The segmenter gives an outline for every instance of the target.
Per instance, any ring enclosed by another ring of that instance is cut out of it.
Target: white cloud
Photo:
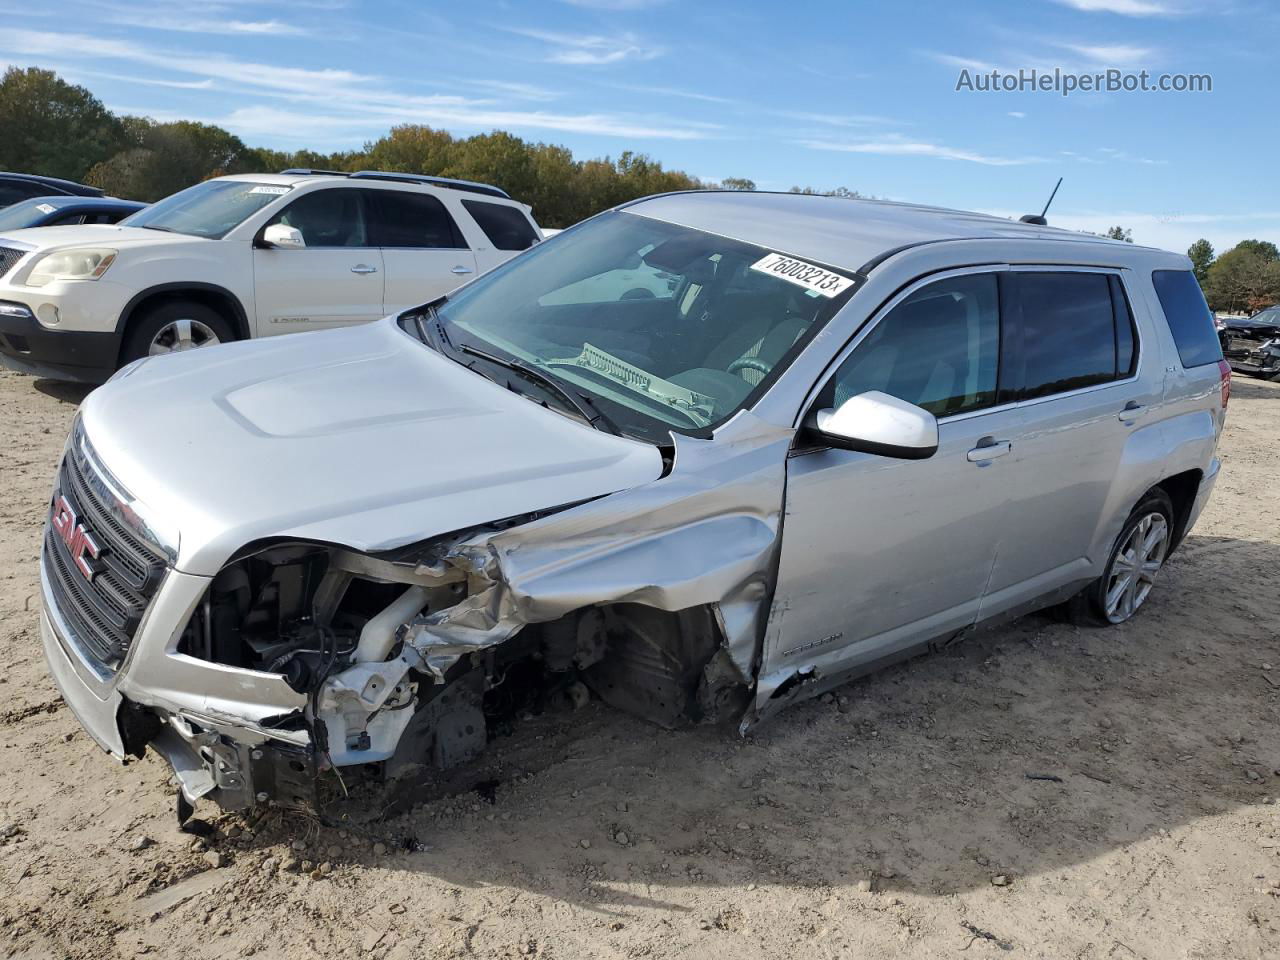
[[[527,28],[504,28],[509,32],[548,44],[551,48],[544,58],[547,62],[570,65],[605,65],[630,60],[651,60],[661,55],[664,51],[659,47],[648,45],[631,33],[626,33],[615,36],[558,32]]]
[[[1007,115],[1013,118],[1018,119],[1023,119],[1027,116],[1025,112],[1019,111],[1008,111]]]
[[[577,7],[611,11],[631,11],[645,9],[662,5],[670,0],[563,0],[561,1]]]
[[[111,22],[122,25],[163,31],[191,33],[210,35],[260,35],[265,36],[304,35],[309,32],[303,27],[277,20],[250,21],[191,18],[186,17],[174,18],[149,15],[145,17],[131,16],[117,16],[111,18]]]
[[[969,150],[920,141],[915,141],[893,136],[874,140],[851,142],[835,142],[819,140],[806,140],[798,141],[800,145],[816,150],[895,156],[910,156],[969,162],[989,166],[1012,166],[1043,162],[1043,158],[1035,157],[1014,158],[982,154]]]
[[[392,123],[422,123],[453,129],[478,130],[497,128],[516,130],[544,130],[641,139],[703,140],[719,132],[719,125],[658,117],[595,113],[571,113],[497,108],[492,101],[449,95],[413,95],[385,86],[379,77],[337,69],[309,69],[250,62],[195,52],[174,53],[130,42],[85,35],[23,30],[0,31],[0,52],[47,58],[75,50],[77,61],[116,60],[217,81],[220,88],[288,102],[294,106],[285,111],[262,105],[242,108],[225,118],[211,118],[238,133],[284,135],[302,142],[311,134],[345,130],[348,140],[384,131]]]
[[[1157,0],[1055,0],[1060,4],[1085,12],[1104,12],[1135,17],[1166,16],[1179,12],[1168,4]]]
[[[1106,44],[1096,45],[1059,42],[1054,45],[1084,57],[1096,65],[1119,67],[1130,67],[1150,61],[1156,52],[1152,48],[1121,44]]]
[[[1207,238],[1220,254],[1243,239],[1254,236],[1280,236],[1280,211],[1266,211],[1245,214],[1225,213],[1183,213],[1176,211],[1161,214],[1121,209],[1048,213],[1048,219],[1051,226],[1100,234],[1116,224],[1132,230],[1135,243],[1184,253],[1196,239]],[[1023,211],[989,210],[979,212],[1016,219]]]

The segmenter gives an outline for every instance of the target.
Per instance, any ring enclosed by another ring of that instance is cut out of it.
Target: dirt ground
[[[0,372],[0,757],[10,772],[0,784],[0,952],[9,957],[480,957],[603,958],[886,957],[1280,958],[1280,746],[1275,737],[1280,698],[1280,385],[1236,378],[1216,496],[1137,621],[1112,631],[1081,630],[1037,616],[850,685],[834,697],[795,706],[745,740],[720,729],[665,732],[592,703],[577,713],[541,716],[494,745],[473,773],[487,787],[422,804],[409,813],[333,829],[298,817],[220,818],[210,844],[178,831],[167,770],[157,758],[118,767],[83,734],[46,674],[38,638],[37,553],[53,469],[82,390]]]

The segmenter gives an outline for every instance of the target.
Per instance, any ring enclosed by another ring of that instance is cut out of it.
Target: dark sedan
[[[145,207],[144,203],[104,197],[50,196],[25,200],[0,210],[0,230],[10,230],[48,226],[60,226],[86,224],[114,224]]]
[[[1244,373],[1275,378],[1280,376],[1280,304],[1266,309],[1249,318],[1227,321],[1219,331],[1224,356],[1234,370]]]
[[[104,194],[101,189],[76,182],[51,177],[0,171],[0,208],[31,198],[51,196],[74,196],[99,197]]]

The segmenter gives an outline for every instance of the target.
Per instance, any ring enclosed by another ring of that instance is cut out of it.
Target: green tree
[[[252,170],[259,156],[247,148],[239,138],[219,127],[190,121],[158,123],[145,118],[127,118],[125,126],[133,143],[131,147],[96,165],[87,174],[85,180],[117,196],[146,201],[154,201],[209,178]]]
[[[1187,255],[1191,259],[1195,276],[1202,287],[1205,285],[1209,269],[1214,261],[1215,253],[1213,246],[1208,240],[1202,238],[1194,242],[1187,251]]]
[[[1232,249],[1246,251],[1254,253],[1261,257],[1264,261],[1269,262],[1280,260],[1280,251],[1274,242],[1254,239],[1248,239],[1240,242]]]
[[[727,177],[722,180],[719,186],[721,190],[740,191],[752,191],[756,190],[756,186],[755,182],[747,178]]]
[[[91,167],[114,154],[127,144],[123,126],[87,89],[67,83],[48,70],[9,67],[0,81],[0,169],[82,180]]]
[[[1131,230],[1120,226],[1112,226],[1104,235],[1105,237],[1131,243],[1133,242]]]
[[[1208,270],[1205,288],[1206,296],[1212,309],[1232,313],[1257,311],[1280,301],[1280,260],[1268,260],[1254,245],[1239,244],[1216,260]]]

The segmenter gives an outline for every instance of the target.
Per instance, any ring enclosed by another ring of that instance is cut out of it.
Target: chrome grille
[[[6,275],[28,251],[8,247],[0,246],[0,278]]]
[[[93,576],[88,578],[77,565],[69,547],[51,524],[46,530],[43,549],[50,588],[58,611],[89,653],[105,667],[117,670],[128,651],[143,616],[166,570],[164,557],[117,519],[87,476],[90,469],[74,442],[59,469],[57,488],[52,495],[51,511],[56,511],[59,498],[65,498],[77,520],[90,533],[99,552],[92,564]]]

